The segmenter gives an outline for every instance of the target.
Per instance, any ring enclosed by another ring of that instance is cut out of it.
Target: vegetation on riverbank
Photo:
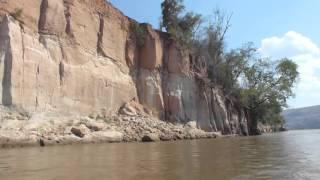
[[[217,9],[214,14],[212,21],[204,21],[201,15],[190,12],[186,12],[183,4],[183,0],[166,0],[161,4],[162,10],[161,30],[164,30],[170,34],[172,39],[178,42],[180,46],[191,51],[195,61],[205,62],[205,66],[200,76],[207,86],[220,86],[226,97],[240,108],[245,108],[250,121],[250,128],[251,134],[259,134],[258,123],[268,124],[274,127],[281,127],[284,123],[281,113],[284,107],[286,107],[288,98],[294,96],[293,89],[297,81],[299,74],[297,70],[297,65],[292,60],[285,58],[274,60],[270,58],[261,57],[257,49],[250,43],[245,44],[243,47],[231,50],[226,50],[225,36],[230,26],[231,16],[227,16]]]

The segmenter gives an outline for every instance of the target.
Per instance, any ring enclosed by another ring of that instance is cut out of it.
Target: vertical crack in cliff
[[[24,80],[25,74],[25,68],[24,70],[25,64],[25,48],[24,35],[25,31],[24,33],[24,28],[22,24],[20,22],[19,24],[20,28],[21,40],[22,58],[22,86],[21,91],[23,92],[20,92],[21,97],[23,97],[24,91],[24,84],[25,78]]]
[[[223,101],[225,109],[224,128],[226,134],[232,134],[232,125],[231,120],[232,122],[231,115],[232,107],[231,107],[232,105],[230,101],[229,102],[227,98],[226,97],[224,101]]]
[[[39,105],[38,98],[38,96],[36,96],[35,105],[35,109],[36,111]]]
[[[62,42],[61,41],[59,37],[58,39],[59,45],[61,53],[62,59],[60,60],[59,67],[59,74],[60,86],[63,86],[64,76],[65,69],[64,66],[63,59],[64,61],[66,57],[65,52],[63,48]]]
[[[112,57],[107,55],[107,54],[103,49],[103,40],[104,32],[105,18],[104,20],[105,15],[103,13],[99,13],[99,30],[97,34],[97,46],[96,48],[98,56],[102,56],[102,57],[110,59],[113,62],[119,67],[121,71],[125,73],[126,72],[122,71],[121,65],[119,63],[116,59]]]
[[[10,29],[9,25],[10,21],[10,17],[9,16],[5,16],[3,20],[0,24],[0,52],[3,56],[0,58],[4,58],[3,61],[4,66],[2,80],[2,98],[1,100],[3,105],[8,106],[12,105],[12,91],[11,93],[12,86],[11,88],[12,82],[11,78],[12,66],[12,62],[13,54],[12,56],[11,38],[9,34]]]
[[[211,95],[212,93],[211,101],[212,105],[211,109],[213,114],[214,121],[216,125],[217,130],[223,132],[223,126],[221,122],[221,117],[217,114],[219,113],[217,109],[218,108],[216,104],[218,103],[216,98],[217,98],[215,93],[213,89],[211,89]]]
[[[64,66],[63,62],[60,62],[59,67],[59,71],[60,85],[61,87],[63,85],[64,75]]]
[[[66,21],[66,26],[65,30],[66,34],[67,34],[72,37],[73,37],[73,34],[71,28],[71,15],[70,8],[71,10],[70,4],[71,3],[67,1],[69,0],[64,0],[63,2],[65,10],[64,8],[64,12]]]
[[[2,93],[2,104],[6,106],[8,106],[12,105],[12,94],[11,90],[12,82],[11,78],[12,68],[12,51],[10,43],[10,39],[8,36],[7,48],[5,53],[3,78],[2,83],[3,88]]]
[[[230,102],[227,98],[225,101],[226,107],[225,105],[226,109],[226,120],[227,118],[226,123],[226,127],[229,134],[234,134],[233,131],[235,129],[232,117],[232,112],[233,114],[232,109],[233,109],[232,106],[233,106],[231,100]]]
[[[40,7],[40,15],[38,23],[38,32],[41,33],[46,33],[45,24],[46,24],[47,16],[47,10],[49,6],[48,1],[49,0],[42,0]]]
[[[188,118],[188,116],[186,110],[185,112],[186,106],[182,93],[181,95],[181,102],[183,111],[184,117],[183,121],[186,122],[192,121]]]
[[[43,32],[44,34],[48,34],[48,30],[45,27],[45,26],[47,19],[47,10],[49,6],[48,1],[49,0],[43,0],[41,1],[40,10],[40,15],[38,23],[38,24],[39,42],[45,46],[46,48],[47,46],[43,36],[42,37]],[[36,68],[36,89],[35,106],[35,110],[37,110],[39,105],[39,102],[38,97],[40,88],[41,88],[39,83],[40,65],[41,62],[39,61]]]
[[[163,62],[163,66],[161,70],[161,79],[162,97],[168,97],[168,89],[169,77],[168,79],[169,74],[168,69],[169,53],[169,44],[165,39],[164,44],[164,48],[162,60]],[[164,103],[164,118],[165,120],[169,120],[170,116],[169,118],[170,114],[168,108],[169,105],[168,98],[165,98]],[[140,61],[137,62],[139,63],[138,65],[140,68]]]
[[[98,55],[100,55],[104,57],[107,57],[106,53],[104,52],[102,47],[103,45],[103,41],[104,25],[104,15],[100,13],[99,14],[99,30],[97,36],[98,36],[97,47],[97,51]]]
[[[36,92],[35,105],[35,109],[36,111],[39,105],[38,97],[39,93],[39,89],[41,88],[39,82],[40,67],[40,63],[39,61],[36,69]]]
[[[57,36],[58,40],[58,42],[61,54],[62,58],[60,61],[61,62],[64,60],[68,60],[64,49],[63,47],[64,47],[62,42],[59,36]]]
[[[4,73],[2,83],[3,88],[2,95],[2,104],[8,106],[12,105],[12,95],[11,88],[12,82],[11,82],[12,64],[12,52],[11,47],[8,47],[8,51],[5,56],[4,65]]]
[[[208,97],[206,92],[203,92],[206,104],[207,104],[207,106],[209,113],[208,111],[209,115],[209,119],[210,117],[209,122],[211,127],[214,131],[218,131],[217,128],[216,124],[213,117],[212,104],[212,102],[208,100]]]

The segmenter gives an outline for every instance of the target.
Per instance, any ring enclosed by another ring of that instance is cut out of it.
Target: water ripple
[[[279,134],[267,135],[258,137],[236,138],[209,140],[172,142],[166,143],[140,144],[116,144],[94,145],[68,146],[63,147],[15,149],[1,150],[0,157],[0,179],[13,180],[21,179],[26,180],[67,179],[88,180],[86,179],[135,180],[189,180],[198,179],[205,180],[218,179],[245,180],[249,179],[258,180],[280,179],[297,180],[303,179],[310,180],[320,180],[320,131],[293,131]]]

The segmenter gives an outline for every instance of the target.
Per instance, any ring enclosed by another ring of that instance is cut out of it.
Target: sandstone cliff
[[[244,110],[234,107],[231,101],[226,99],[218,87],[203,87],[195,72],[196,67],[202,66],[192,61],[192,54],[181,50],[178,45],[170,40],[167,34],[153,29],[148,25],[138,25],[144,28],[143,42],[134,34],[132,27],[138,23],[127,17],[110,4],[101,0],[1,0],[0,5],[0,79],[2,80],[0,98],[3,106],[22,109],[30,114],[31,119],[39,114],[46,114],[64,117],[76,115],[87,116],[91,114],[96,114],[106,117],[117,114],[124,105],[133,101],[142,105],[148,114],[167,122],[180,123],[196,122],[197,127],[208,132],[220,131],[224,134],[237,134],[244,135],[248,134],[246,114]],[[40,117],[45,119],[46,115]]]

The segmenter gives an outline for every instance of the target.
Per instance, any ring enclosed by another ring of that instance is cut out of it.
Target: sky
[[[296,108],[316,105],[320,105],[320,9],[320,0],[309,0],[305,1],[301,0],[184,0],[187,9],[200,14],[204,17],[209,20],[215,9],[219,8],[227,14],[232,14],[231,25],[226,37],[227,49],[237,48],[248,42],[253,42],[263,57],[278,58],[287,57],[295,61],[299,66],[300,77],[299,82],[295,88],[296,96],[289,100],[289,108]],[[110,0],[113,5],[118,8],[128,16],[141,22],[146,22],[152,24],[155,28],[159,28],[159,20],[161,16],[161,12],[160,5],[163,0]]]

